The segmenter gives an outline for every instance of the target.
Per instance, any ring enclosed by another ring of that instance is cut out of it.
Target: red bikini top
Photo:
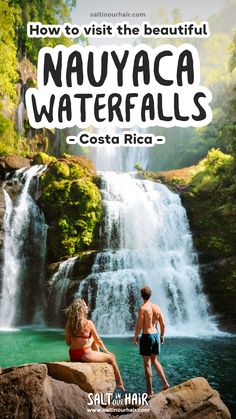
[[[91,330],[89,336],[75,336],[78,338],[90,339],[92,335],[91,334]]]

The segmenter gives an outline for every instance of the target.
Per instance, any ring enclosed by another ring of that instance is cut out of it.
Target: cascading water
[[[106,171],[114,170],[124,172],[130,171],[134,170],[135,164],[137,163],[144,169],[146,169],[148,165],[148,162],[146,150],[144,147],[136,147],[135,149],[130,147],[115,147],[116,154],[112,148],[106,147],[95,147],[90,149],[90,156],[89,156],[96,166],[97,170],[108,170]]]
[[[49,282],[49,294],[48,298],[49,302],[48,306],[52,314],[53,312],[52,318],[55,325],[59,324],[62,316],[61,315],[62,311],[66,308],[67,300],[66,296],[68,287],[73,270],[77,257],[74,257],[62,262],[61,262],[57,270],[51,278]]]
[[[22,325],[34,323],[42,323],[43,289],[45,256],[46,248],[46,235],[47,227],[42,213],[31,195],[31,191],[37,178],[44,169],[44,166],[34,166],[28,169],[21,169],[16,171],[13,177],[5,182],[4,187],[4,192],[6,200],[6,207],[3,226],[4,232],[4,259],[1,284],[0,317],[0,327],[4,328],[11,327],[15,325]],[[21,191],[16,203],[13,202],[6,190],[9,185],[21,184]]]
[[[24,83],[23,83],[20,89],[19,99],[19,103],[16,110],[16,127],[19,134],[22,134],[24,129],[24,122],[26,118],[25,99],[26,88],[26,84]]]
[[[21,101],[18,106],[17,109],[17,130],[19,134],[22,134],[23,130],[23,126],[25,114],[25,109],[23,101]]]
[[[193,251],[191,237],[185,211],[178,195],[171,192],[163,185],[145,180],[139,180],[128,174],[118,174],[114,172],[103,172],[102,177],[102,190],[105,215],[101,233],[105,244],[103,252],[98,253],[90,275],[81,282],[77,295],[86,298],[93,309],[92,317],[100,333],[106,335],[123,335],[134,329],[136,311],[140,301],[139,290],[141,286],[146,284],[150,285],[153,291],[153,301],[159,304],[165,316],[168,335],[191,335],[212,334],[216,332],[217,328],[213,320],[207,313],[208,302],[201,289],[201,284],[196,257]]]
[[[147,147],[126,147],[111,145],[113,146],[109,146],[89,147],[89,157],[94,163],[97,170],[108,171],[117,171],[126,172],[134,170],[135,163],[138,163],[143,169],[147,169],[148,164],[148,160]],[[109,132],[110,137],[118,135],[122,133],[122,131],[118,129],[112,129],[108,127],[102,130],[98,130],[97,136],[103,136],[105,132]],[[142,135],[142,131],[140,130],[140,135]]]

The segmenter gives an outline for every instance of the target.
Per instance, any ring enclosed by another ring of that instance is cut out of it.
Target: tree
[[[53,47],[59,44],[62,44],[68,46],[72,44],[74,40],[63,36],[59,38],[31,38],[27,37],[27,23],[31,21],[34,22],[39,22],[43,24],[58,24],[66,22],[70,22],[70,10],[76,5],[76,0],[31,0],[30,2],[27,0],[10,0],[11,5],[20,10],[20,18],[17,23],[16,30],[16,40],[19,59],[26,55],[35,65],[37,62],[38,52],[43,46]]]
[[[8,1],[4,0],[0,0],[0,52],[1,56],[0,65],[0,97],[1,101],[7,96],[11,101],[15,101],[16,97],[16,93],[14,83],[17,79],[17,73],[16,69],[17,65],[16,51],[16,47],[14,42],[15,34],[15,27],[16,13],[13,8],[9,6]]]

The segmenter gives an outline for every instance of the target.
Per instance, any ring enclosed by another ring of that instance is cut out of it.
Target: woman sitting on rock
[[[96,330],[94,323],[90,320],[87,319],[88,309],[87,305],[83,299],[76,299],[66,310],[67,323],[66,324],[66,343],[71,346],[69,352],[71,361],[92,362],[102,362],[111,364],[113,367],[115,376],[117,383],[117,387],[125,391],[123,382],[115,356],[107,350]],[[103,352],[99,352],[99,348],[101,348]]]

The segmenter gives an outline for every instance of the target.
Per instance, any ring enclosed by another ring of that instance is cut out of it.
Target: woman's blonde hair
[[[70,332],[73,337],[77,337],[78,333],[84,332],[83,331],[85,325],[84,319],[85,320],[83,313],[83,307],[85,303],[86,302],[82,299],[76,299],[65,311],[66,317],[69,324],[69,326]]]

